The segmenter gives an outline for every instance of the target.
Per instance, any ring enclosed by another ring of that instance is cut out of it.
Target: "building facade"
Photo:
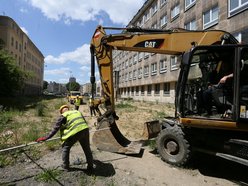
[[[67,90],[65,85],[59,83],[53,82],[49,82],[48,86],[47,87],[47,91],[50,93],[59,94],[63,94],[67,93]]]
[[[41,95],[43,87],[44,67],[44,56],[40,51],[24,32],[21,29],[14,20],[9,17],[5,16],[0,16],[0,38],[3,43],[4,47],[15,59],[18,66],[25,71],[30,72],[31,76],[28,80],[25,81],[24,87],[20,94],[25,95]]]
[[[248,14],[248,0],[213,0],[209,1],[201,0],[177,0],[173,1],[165,0],[147,0],[144,4],[128,24],[127,27],[135,27],[161,29],[170,30],[168,29],[182,28],[190,30],[195,30],[218,29],[227,31],[231,33],[242,43],[248,43],[248,21],[246,21]],[[175,96],[175,88],[179,72],[180,56],[163,55],[159,54],[138,52],[114,51],[113,54],[113,63],[114,73],[118,72],[118,77],[114,76],[117,81],[115,88],[118,88],[119,97],[125,98],[130,97],[136,100],[167,102],[173,103]]]
[[[86,83],[82,85],[82,91],[80,91],[84,94],[85,93],[91,93],[92,86],[91,83]]]

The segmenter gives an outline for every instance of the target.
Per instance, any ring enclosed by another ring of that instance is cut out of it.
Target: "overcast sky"
[[[146,0],[0,0],[0,14],[11,17],[22,29],[29,37],[39,49],[45,57],[44,78],[48,82],[53,81],[60,83],[67,83],[70,76],[75,77],[77,81],[81,84],[89,82],[90,72],[90,58],[89,43],[97,25],[123,27],[125,27],[141,7]]]

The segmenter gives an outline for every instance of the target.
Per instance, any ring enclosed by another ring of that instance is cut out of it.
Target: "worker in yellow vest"
[[[90,97],[88,105],[89,105],[90,113],[92,117],[93,115],[96,116],[96,113],[94,107],[94,101],[92,97]]]
[[[69,170],[69,156],[71,147],[72,147],[78,140],[85,154],[88,166],[87,165],[87,170],[90,172],[94,171],[93,170],[93,158],[90,146],[89,135],[89,128],[85,119],[81,113],[82,112],[80,112],[76,110],[69,110],[69,109],[68,105],[63,105],[60,107],[60,111],[61,115],[58,119],[53,129],[47,136],[39,138],[35,141],[38,142],[45,141],[53,136],[60,130],[61,139],[63,143],[62,146],[62,162],[63,160],[62,168],[65,170]]]
[[[74,100],[75,110],[78,110],[81,103],[81,100],[77,94],[75,101]]]

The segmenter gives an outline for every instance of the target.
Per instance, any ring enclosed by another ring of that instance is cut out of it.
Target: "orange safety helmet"
[[[62,105],[59,109],[59,110],[62,115],[62,111],[64,108],[68,108],[69,110],[69,106],[67,105]]]

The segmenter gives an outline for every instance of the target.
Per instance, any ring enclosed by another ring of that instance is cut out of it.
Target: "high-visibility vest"
[[[76,110],[71,110],[73,111],[67,111],[62,114],[67,120],[66,124],[63,124],[60,131],[61,135],[61,140],[64,141],[70,137],[83,130],[87,128],[88,128],[88,126],[85,120],[82,116],[80,112]]]
[[[81,106],[80,105],[81,100],[78,98],[77,99],[76,97],[75,102],[74,104],[77,106]]]

